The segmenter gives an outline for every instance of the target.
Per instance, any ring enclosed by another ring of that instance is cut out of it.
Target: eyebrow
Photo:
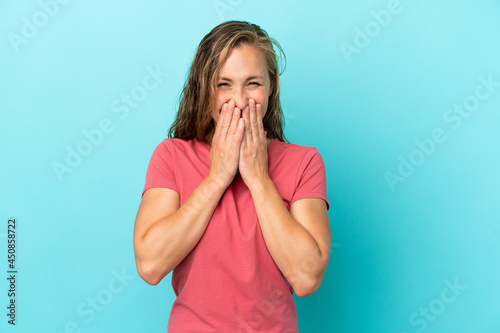
[[[251,76],[246,79],[248,80],[259,79],[263,80],[264,78],[261,76]],[[228,78],[222,77],[221,76],[220,80],[225,80],[231,82],[232,82],[232,80]]]

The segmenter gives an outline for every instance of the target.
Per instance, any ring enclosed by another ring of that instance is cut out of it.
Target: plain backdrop
[[[213,27],[227,20],[245,20],[259,25],[281,43],[288,61],[281,77],[281,100],[286,119],[285,134],[292,143],[317,147],[326,165],[332,244],[330,262],[320,290],[306,298],[295,297],[301,332],[399,332],[500,332],[500,272],[500,170],[500,2],[492,0],[464,1],[387,1],[247,1],[243,0],[153,1],[3,0],[0,5],[0,127],[1,166],[0,185],[0,275],[7,278],[7,219],[16,218],[16,326],[7,324],[9,280],[0,279],[0,332],[165,332],[174,297],[170,274],[157,286],[149,286],[136,273],[132,239],[134,222],[151,153],[165,137],[174,118],[180,92],[199,42]],[[155,86],[143,84],[148,75],[155,78]]]

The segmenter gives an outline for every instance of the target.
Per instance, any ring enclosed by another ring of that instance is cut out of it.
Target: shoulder
[[[160,147],[168,148],[173,147],[173,148],[177,147],[181,147],[186,145],[188,141],[182,139],[174,138],[165,138],[157,145]]]
[[[273,138],[273,149],[270,154],[276,155],[280,155],[285,158],[290,159],[297,160],[297,158],[311,158],[315,156],[321,157],[321,155],[315,146],[308,146],[292,143],[283,142]]]
[[[165,138],[157,145],[157,149],[164,151],[176,152],[177,151],[183,152],[197,150],[201,149],[208,144],[206,144],[198,141],[194,139],[187,140],[176,138]]]
[[[210,157],[210,147],[208,143],[204,143],[194,139],[187,140],[176,138],[164,138],[157,146],[154,151],[153,155],[159,158],[167,160],[174,161],[177,166],[184,163],[184,162],[196,160],[204,160]]]

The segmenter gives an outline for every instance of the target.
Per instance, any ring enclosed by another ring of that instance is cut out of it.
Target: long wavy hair
[[[280,101],[280,90],[279,77],[284,70],[278,72],[278,58],[273,46],[274,44],[284,57],[286,66],[286,57],[278,41],[268,35],[266,31],[257,25],[244,21],[227,21],[215,27],[201,40],[191,66],[180,97],[179,106],[176,118],[168,132],[168,138],[193,139],[210,144],[215,131],[215,124],[212,118],[212,111],[215,106],[215,93],[220,71],[222,66],[228,58],[232,49],[240,47],[244,44],[254,47],[264,55],[269,75],[273,89],[268,102],[268,108],[263,119],[263,124],[269,138],[275,138],[283,142],[288,142],[283,133],[285,121]]]

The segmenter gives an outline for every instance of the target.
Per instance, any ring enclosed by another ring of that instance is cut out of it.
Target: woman
[[[281,50],[280,45],[258,26],[243,21],[229,21],[219,25],[203,38],[195,56],[181,98],[177,117],[169,132],[169,137],[159,144],[154,151],[147,170],[146,181],[134,228],[134,248],[138,274],[149,284],[156,285],[172,270],[172,286],[177,297],[173,305],[167,328],[169,332],[298,332],[296,310],[292,293],[304,298],[319,289],[328,263],[331,238],[327,212],[329,205],[326,195],[326,175],[322,157],[316,149],[285,142],[282,124],[283,117],[279,97],[279,79],[277,59],[273,44]]]

